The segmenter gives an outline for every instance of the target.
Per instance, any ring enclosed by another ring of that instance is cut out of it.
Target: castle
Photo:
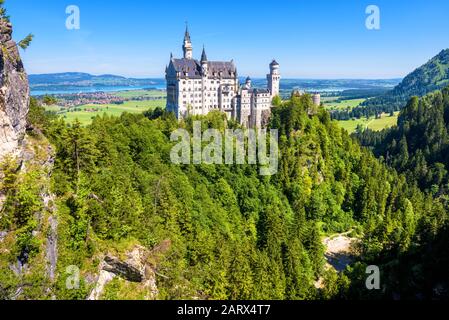
[[[200,60],[193,59],[193,49],[189,31],[186,27],[183,45],[183,58],[177,59],[171,55],[169,64],[166,68],[167,98],[167,110],[175,113],[178,119],[184,118],[188,115],[205,115],[214,109],[226,113],[228,119],[232,119],[247,127],[258,128],[266,126],[270,117],[273,97],[279,95],[280,81],[279,65],[274,59],[270,65],[270,72],[267,76],[268,84],[266,89],[260,89],[252,88],[251,78],[247,78],[244,84],[240,84],[236,67],[233,60],[229,61],[209,61],[204,48]]]

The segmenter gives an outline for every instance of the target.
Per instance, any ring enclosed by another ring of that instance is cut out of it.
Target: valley
[[[166,102],[166,95],[164,91],[160,90],[126,90],[106,93],[100,92],[94,93],[72,94],[64,94],[52,95],[51,97],[55,99],[54,103],[45,106],[47,111],[62,117],[69,123],[73,123],[77,120],[83,125],[87,125],[91,123],[93,118],[106,114],[112,116],[119,116],[125,112],[136,114],[157,108],[165,108]],[[38,97],[44,100],[48,95]]]
[[[59,103],[45,106],[46,110],[56,114],[64,118],[67,122],[72,123],[77,119],[83,125],[87,125],[91,123],[93,118],[104,114],[108,115],[119,116],[125,112],[136,114],[157,108],[165,109],[166,101],[166,93],[162,90],[148,90],[139,89],[135,90],[114,91],[105,93],[101,92],[91,93],[65,94],[56,94],[52,95]],[[377,131],[396,125],[398,112],[396,112],[393,117],[383,113],[380,117],[364,118],[338,121],[339,125],[350,133],[353,133],[359,125]],[[323,97],[323,105],[325,109],[331,111],[350,110],[362,104],[367,99],[346,99],[340,96]],[[37,96],[41,99],[46,96]]]

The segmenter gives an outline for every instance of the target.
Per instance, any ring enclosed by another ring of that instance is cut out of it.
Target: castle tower
[[[204,46],[203,45],[203,50],[202,52],[201,59],[200,61],[203,72],[203,75],[205,72],[207,76],[208,62],[207,57]]]
[[[252,81],[250,77],[248,76],[246,79],[245,84],[245,88],[247,89],[251,89],[252,83]]]
[[[209,68],[207,57],[204,46],[203,45],[203,49],[200,61],[201,66],[202,82],[202,88],[201,92],[202,100],[202,114],[205,115],[209,112],[207,100],[206,92],[208,84],[208,66]]]
[[[192,59],[193,57],[193,49],[189,32],[187,25],[186,28],[185,35],[183,45],[184,58],[187,59]]]
[[[275,61],[277,60],[273,60],[270,64],[270,74],[267,75],[268,84],[268,88],[271,93],[272,97],[279,95],[280,89],[280,80],[281,78],[279,70],[279,64]]]
[[[321,95],[318,93],[316,93],[312,95],[312,98],[314,105],[320,106],[321,104]]]

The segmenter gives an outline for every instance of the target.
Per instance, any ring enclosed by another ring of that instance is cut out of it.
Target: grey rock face
[[[25,134],[26,126],[26,118],[29,108],[29,89],[28,78],[23,66],[17,45],[12,39],[12,25],[3,19],[0,19],[0,159],[7,154],[16,151],[20,145]]]
[[[134,265],[128,262],[123,262],[116,258],[110,256],[106,256],[104,261],[105,263],[103,270],[113,273],[120,276],[125,279],[132,282],[142,282],[144,278],[144,272]]]
[[[57,243],[58,238],[57,235],[58,221],[56,216],[50,216],[48,220],[49,221],[50,229],[47,236],[46,255],[48,263],[47,268],[48,275],[50,280],[53,281],[55,280],[55,276],[57,263],[58,250]]]
[[[87,299],[90,300],[99,300],[103,294],[105,286],[116,277],[118,277],[129,282],[137,283],[148,293],[144,296],[146,300],[151,300],[156,298],[159,293],[156,282],[156,275],[151,266],[147,265],[146,261],[149,254],[150,254],[143,246],[135,246],[132,250],[126,253],[127,259],[124,261],[116,257],[110,255],[106,255],[103,261],[100,265],[100,272],[94,287]]]

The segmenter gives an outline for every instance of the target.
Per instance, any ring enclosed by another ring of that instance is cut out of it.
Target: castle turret
[[[268,85],[268,90],[270,90],[271,94],[273,97],[279,95],[279,84],[281,80],[281,76],[279,72],[279,63],[278,63],[273,58],[273,60],[270,64],[270,74],[267,75]]]
[[[184,58],[187,59],[192,59],[193,57],[193,49],[189,32],[188,27],[186,27],[185,35],[183,45]]]
[[[270,64],[270,74],[267,75],[268,84],[268,88],[270,92],[273,97],[279,95],[280,89],[280,80],[281,78],[279,70],[279,64],[273,58],[273,60]]]
[[[312,99],[314,104],[318,106],[322,105],[321,104],[321,95],[318,93],[316,93],[312,95]]]
[[[203,65],[207,64],[208,60],[207,61],[207,56],[205,51],[205,47],[203,45],[203,49],[200,62],[201,62],[202,66]]]
[[[279,95],[279,84],[281,80],[281,76],[279,72],[279,63],[278,63],[273,58],[273,60],[270,64],[270,74],[267,75],[268,85],[268,90],[270,90],[271,94],[273,97]]]
[[[209,111],[207,100],[206,93],[206,89],[208,82],[208,75],[209,71],[208,68],[209,66],[207,57],[204,45],[203,46],[202,54],[201,56],[200,63],[201,67],[202,83],[202,91],[201,95],[202,99],[202,109],[203,115],[207,114]]]
[[[206,77],[207,79],[208,73],[208,61],[204,46],[203,45],[203,49],[200,61],[202,72],[203,77]]]
[[[252,81],[250,77],[248,76],[246,79],[245,83],[245,87],[246,89],[250,89],[252,84]]]

